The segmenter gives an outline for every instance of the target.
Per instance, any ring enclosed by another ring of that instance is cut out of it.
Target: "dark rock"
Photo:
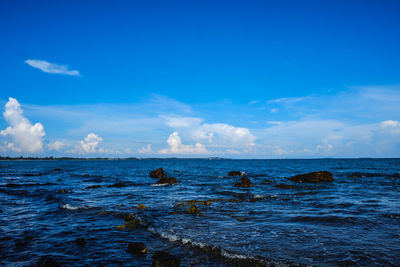
[[[126,214],[121,218],[125,220],[125,224],[117,226],[116,227],[117,230],[132,229],[134,229],[140,226],[141,223],[139,219],[137,219],[134,215],[130,214]]]
[[[85,188],[87,189],[92,189],[99,188],[102,186],[100,185],[92,185],[94,186],[89,186]]]
[[[128,247],[127,252],[131,253],[132,254],[147,254],[148,252],[148,250],[143,243],[137,242],[132,242],[128,244]]]
[[[275,186],[276,188],[285,189],[294,189],[294,186],[293,185],[289,185],[281,183],[282,184],[279,184]]]
[[[247,177],[242,177],[240,180],[240,182],[235,184],[236,187],[250,187],[254,185]]]
[[[88,174],[83,174],[82,177],[83,177],[87,178],[91,176]]]
[[[144,205],[140,203],[139,203],[137,207],[137,209],[142,210],[142,209],[146,209],[147,207]]]
[[[86,243],[86,239],[84,238],[77,238],[75,241],[78,246],[84,246]]]
[[[71,191],[68,189],[61,189],[57,191],[60,193],[68,193]]]
[[[173,184],[177,183],[177,182],[176,178],[172,177],[167,177],[163,178],[160,178],[162,179],[158,180],[156,184]]]
[[[333,175],[331,172],[327,171],[322,171],[318,172],[312,172],[305,174],[296,175],[288,179],[292,180],[290,181],[301,182],[309,182],[313,183],[322,182],[332,181],[334,180]]]
[[[126,183],[122,182],[117,182],[113,184],[108,186],[109,187],[114,188],[112,187],[117,188],[124,187],[128,186]]]
[[[164,168],[159,168],[155,170],[150,172],[150,177],[155,178],[165,178],[167,177],[163,169]]]
[[[36,263],[36,267],[61,267],[61,264],[60,264],[53,259],[49,256],[42,256],[38,262]]]
[[[180,259],[179,259],[174,256],[167,253],[163,251],[159,251],[155,252],[152,258],[153,258],[152,267],[179,267],[180,265]]]
[[[200,212],[200,211],[195,204],[190,205],[192,206],[187,210],[188,213],[195,214]]]
[[[60,168],[56,168],[52,171],[62,171],[62,169]]]
[[[226,175],[231,176],[242,176],[244,173],[240,171],[231,171]]]

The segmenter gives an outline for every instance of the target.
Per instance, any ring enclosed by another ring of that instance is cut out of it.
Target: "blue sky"
[[[0,6],[0,47],[3,52],[0,64],[0,105],[5,108],[0,123],[0,151],[2,155],[108,156],[169,157],[218,156],[239,158],[380,157],[400,157],[400,148],[400,5],[399,1],[1,1]]]

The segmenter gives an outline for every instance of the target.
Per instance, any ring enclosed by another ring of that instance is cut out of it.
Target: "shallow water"
[[[104,265],[149,266],[154,251],[163,250],[180,258],[183,265],[206,266],[245,266],[257,263],[261,265],[300,265],[345,266],[352,265],[365,266],[400,265],[400,159],[330,159],[308,160],[243,160],[163,159],[157,160],[39,161],[0,161],[0,251],[2,264],[17,266],[34,265],[43,255],[49,255],[62,265]],[[297,174],[322,170],[332,171],[335,181],[313,184],[291,182],[286,178]],[[149,178],[149,172],[162,166],[167,174],[177,178],[178,184],[166,186],[153,186],[157,179]],[[226,173],[233,170],[243,171],[255,185],[249,188],[239,188],[234,186],[240,177],[227,177]],[[123,215],[129,213],[135,215],[142,222],[138,228],[118,230],[115,226],[124,224]],[[133,255],[126,251],[128,242],[142,242],[148,247],[149,253],[143,256]],[[201,214],[190,214],[186,211],[191,205],[178,205],[187,200],[213,200],[210,205],[196,204]],[[274,186],[281,183],[294,185],[294,189],[281,189]],[[87,241],[84,246],[78,246],[74,240],[83,236]],[[142,210],[136,208],[140,202],[149,208]],[[69,192],[59,192],[65,188]]]

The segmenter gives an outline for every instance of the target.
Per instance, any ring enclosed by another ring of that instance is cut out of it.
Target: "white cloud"
[[[81,150],[86,153],[91,153],[102,152],[106,151],[102,148],[97,149],[98,145],[104,140],[98,135],[93,133],[89,133],[87,137],[84,138],[84,140],[79,141],[80,147]]]
[[[383,121],[381,122],[381,126],[385,128],[388,127],[400,127],[400,123],[399,121],[391,120],[385,120],[387,121]]]
[[[44,60],[41,60],[29,59],[24,62],[31,66],[40,70],[47,73],[58,74],[63,74],[73,76],[78,76],[80,75],[78,71],[76,70],[69,70],[67,65],[60,65],[53,63],[48,62]]]
[[[182,144],[181,138],[179,136],[178,132],[174,131],[169,137],[167,141],[169,147],[165,149],[160,150],[159,153],[162,154],[206,154],[210,153],[205,147],[204,145],[200,143],[196,143],[195,145],[186,145]]]
[[[144,154],[148,154],[152,153],[152,151],[151,144],[146,145],[148,146],[142,148],[138,150],[138,153]]]
[[[235,151],[235,155],[239,149],[243,152],[248,152],[251,147],[253,147],[256,139],[254,135],[247,128],[235,127],[231,125],[223,123],[202,123],[203,119],[192,117],[187,117],[171,116],[173,117],[163,116],[168,126],[172,128],[179,128],[187,137],[196,142],[207,142],[208,146],[225,150],[223,151],[231,155],[230,151]]]
[[[60,141],[55,141],[55,142],[47,144],[47,149],[51,151],[53,150],[56,151],[60,152],[63,147],[67,145]]]
[[[10,126],[4,130],[0,131],[0,135],[7,137],[10,137],[12,141],[6,141],[7,148],[15,152],[27,152],[32,153],[42,151],[43,147],[43,143],[42,139],[45,134],[44,128],[41,123],[37,123],[33,125],[31,123],[25,116],[24,118],[23,111],[19,103],[15,98],[10,97],[8,102],[6,103],[5,108],[3,115],[6,120]]]

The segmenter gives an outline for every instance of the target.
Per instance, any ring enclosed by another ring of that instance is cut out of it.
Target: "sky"
[[[5,1],[0,1],[0,105],[2,112],[0,119],[0,155],[7,156],[134,157],[217,157],[242,158],[392,157],[400,157],[400,1],[373,1],[166,1]]]

